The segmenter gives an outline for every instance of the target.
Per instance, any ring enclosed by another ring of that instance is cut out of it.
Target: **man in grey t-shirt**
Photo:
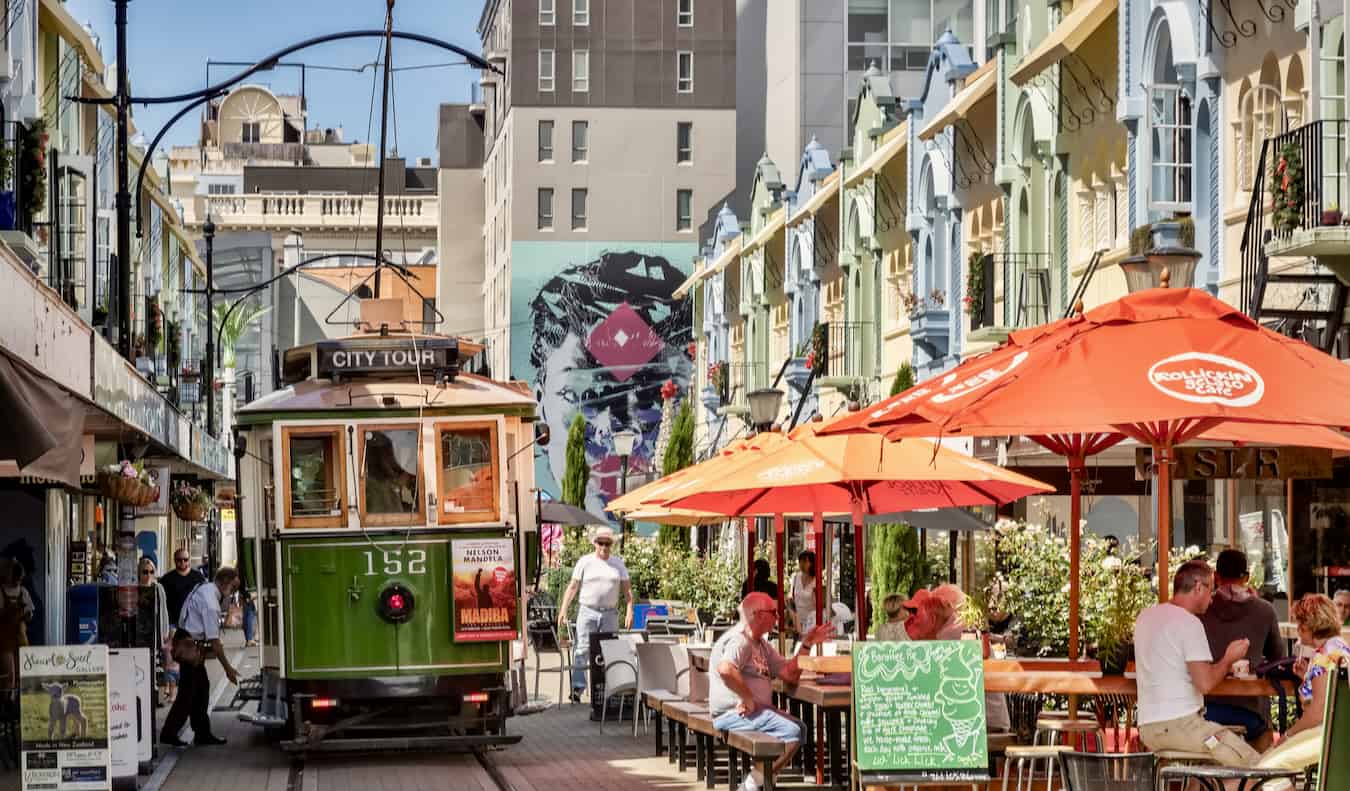
[[[611,552],[614,538],[612,528],[600,528],[592,538],[596,551],[577,560],[570,582],[563,595],[558,614],[559,632],[565,632],[568,610],[573,598],[579,595],[576,628],[576,641],[573,647],[572,686],[571,700],[579,703],[581,692],[586,686],[586,671],[589,666],[589,637],[594,632],[615,632],[618,622],[617,605],[621,596],[627,603],[625,628],[631,628],[634,602],[628,572],[622,559]]]
[[[801,738],[801,723],[772,707],[772,680],[777,677],[794,684],[800,676],[797,654],[787,660],[764,638],[777,620],[777,602],[767,594],[755,592],[745,596],[739,607],[740,622],[714,643],[709,662],[709,709],[717,729],[729,731],[758,731],[789,742],[789,747],[771,768],[775,774],[792,759]],[[824,640],[832,633],[832,625],[822,624],[802,637],[802,648],[808,649]],[[763,782],[760,770],[755,768],[741,786],[741,791],[757,791]]]

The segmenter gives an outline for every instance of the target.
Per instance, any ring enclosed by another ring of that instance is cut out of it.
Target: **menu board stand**
[[[990,778],[985,714],[982,645],[974,641],[924,641],[920,642],[858,642],[852,648],[854,766],[863,785],[986,783]]]

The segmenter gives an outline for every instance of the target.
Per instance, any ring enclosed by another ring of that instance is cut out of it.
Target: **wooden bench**
[[[677,763],[680,771],[684,771],[688,767],[687,758],[688,737],[690,717],[696,714],[707,714],[706,705],[686,702],[671,701],[662,704],[662,712],[671,726],[670,743],[671,752]]]
[[[696,778],[705,780],[705,787],[711,789],[715,786],[716,764],[716,746],[723,734],[714,727],[712,715],[705,709],[699,712],[691,713],[688,718],[687,726],[695,735],[695,758]]]
[[[734,790],[740,779],[749,772],[755,763],[759,763],[763,770],[764,783],[761,787],[765,791],[773,791],[775,787],[773,764],[787,751],[788,743],[768,734],[752,731],[725,731],[723,737],[729,749],[731,778],[728,787]],[[737,755],[743,756],[745,773],[739,771]]]
[[[663,725],[662,721],[663,715],[662,708],[665,703],[682,701],[684,699],[679,696],[664,690],[647,690],[642,695],[642,705],[654,714],[655,721],[654,725],[655,755],[659,757],[663,751]],[[674,757],[672,753],[672,762]]]

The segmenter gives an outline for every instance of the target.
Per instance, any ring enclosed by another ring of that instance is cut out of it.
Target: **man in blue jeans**
[[[715,671],[709,674],[709,709],[717,729],[729,731],[754,731],[764,733],[789,743],[788,747],[772,768],[775,775],[791,760],[801,739],[801,722],[772,707],[772,683],[775,677],[794,684],[800,676],[798,656],[829,637],[834,627],[829,624],[819,625],[802,637],[801,649],[787,660],[764,638],[777,621],[777,601],[766,594],[754,591],[744,598],[738,608],[740,617],[739,623],[717,640],[712,649],[708,665]],[[741,791],[758,791],[764,781],[761,770],[756,768],[745,779],[740,787]]]
[[[559,634],[565,634],[569,607],[574,597],[579,597],[572,674],[571,702],[578,702],[586,684],[586,672],[589,665],[589,639],[593,632],[614,632],[618,623],[617,605],[621,596],[627,603],[625,628],[631,628],[634,602],[628,573],[622,558],[612,554],[614,534],[612,529],[605,527],[599,529],[593,537],[595,552],[585,555],[576,562],[570,582],[563,595],[558,612]]]

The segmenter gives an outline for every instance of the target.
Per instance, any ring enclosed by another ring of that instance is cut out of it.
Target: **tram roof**
[[[428,377],[419,383],[416,376],[393,378],[333,381],[325,379],[307,379],[266,395],[239,410],[236,416],[241,424],[253,424],[294,417],[349,413],[388,413],[423,410],[438,414],[477,414],[510,413],[530,418],[534,415],[535,401],[524,382],[501,382],[472,374],[459,373],[450,383],[436,383]]]

